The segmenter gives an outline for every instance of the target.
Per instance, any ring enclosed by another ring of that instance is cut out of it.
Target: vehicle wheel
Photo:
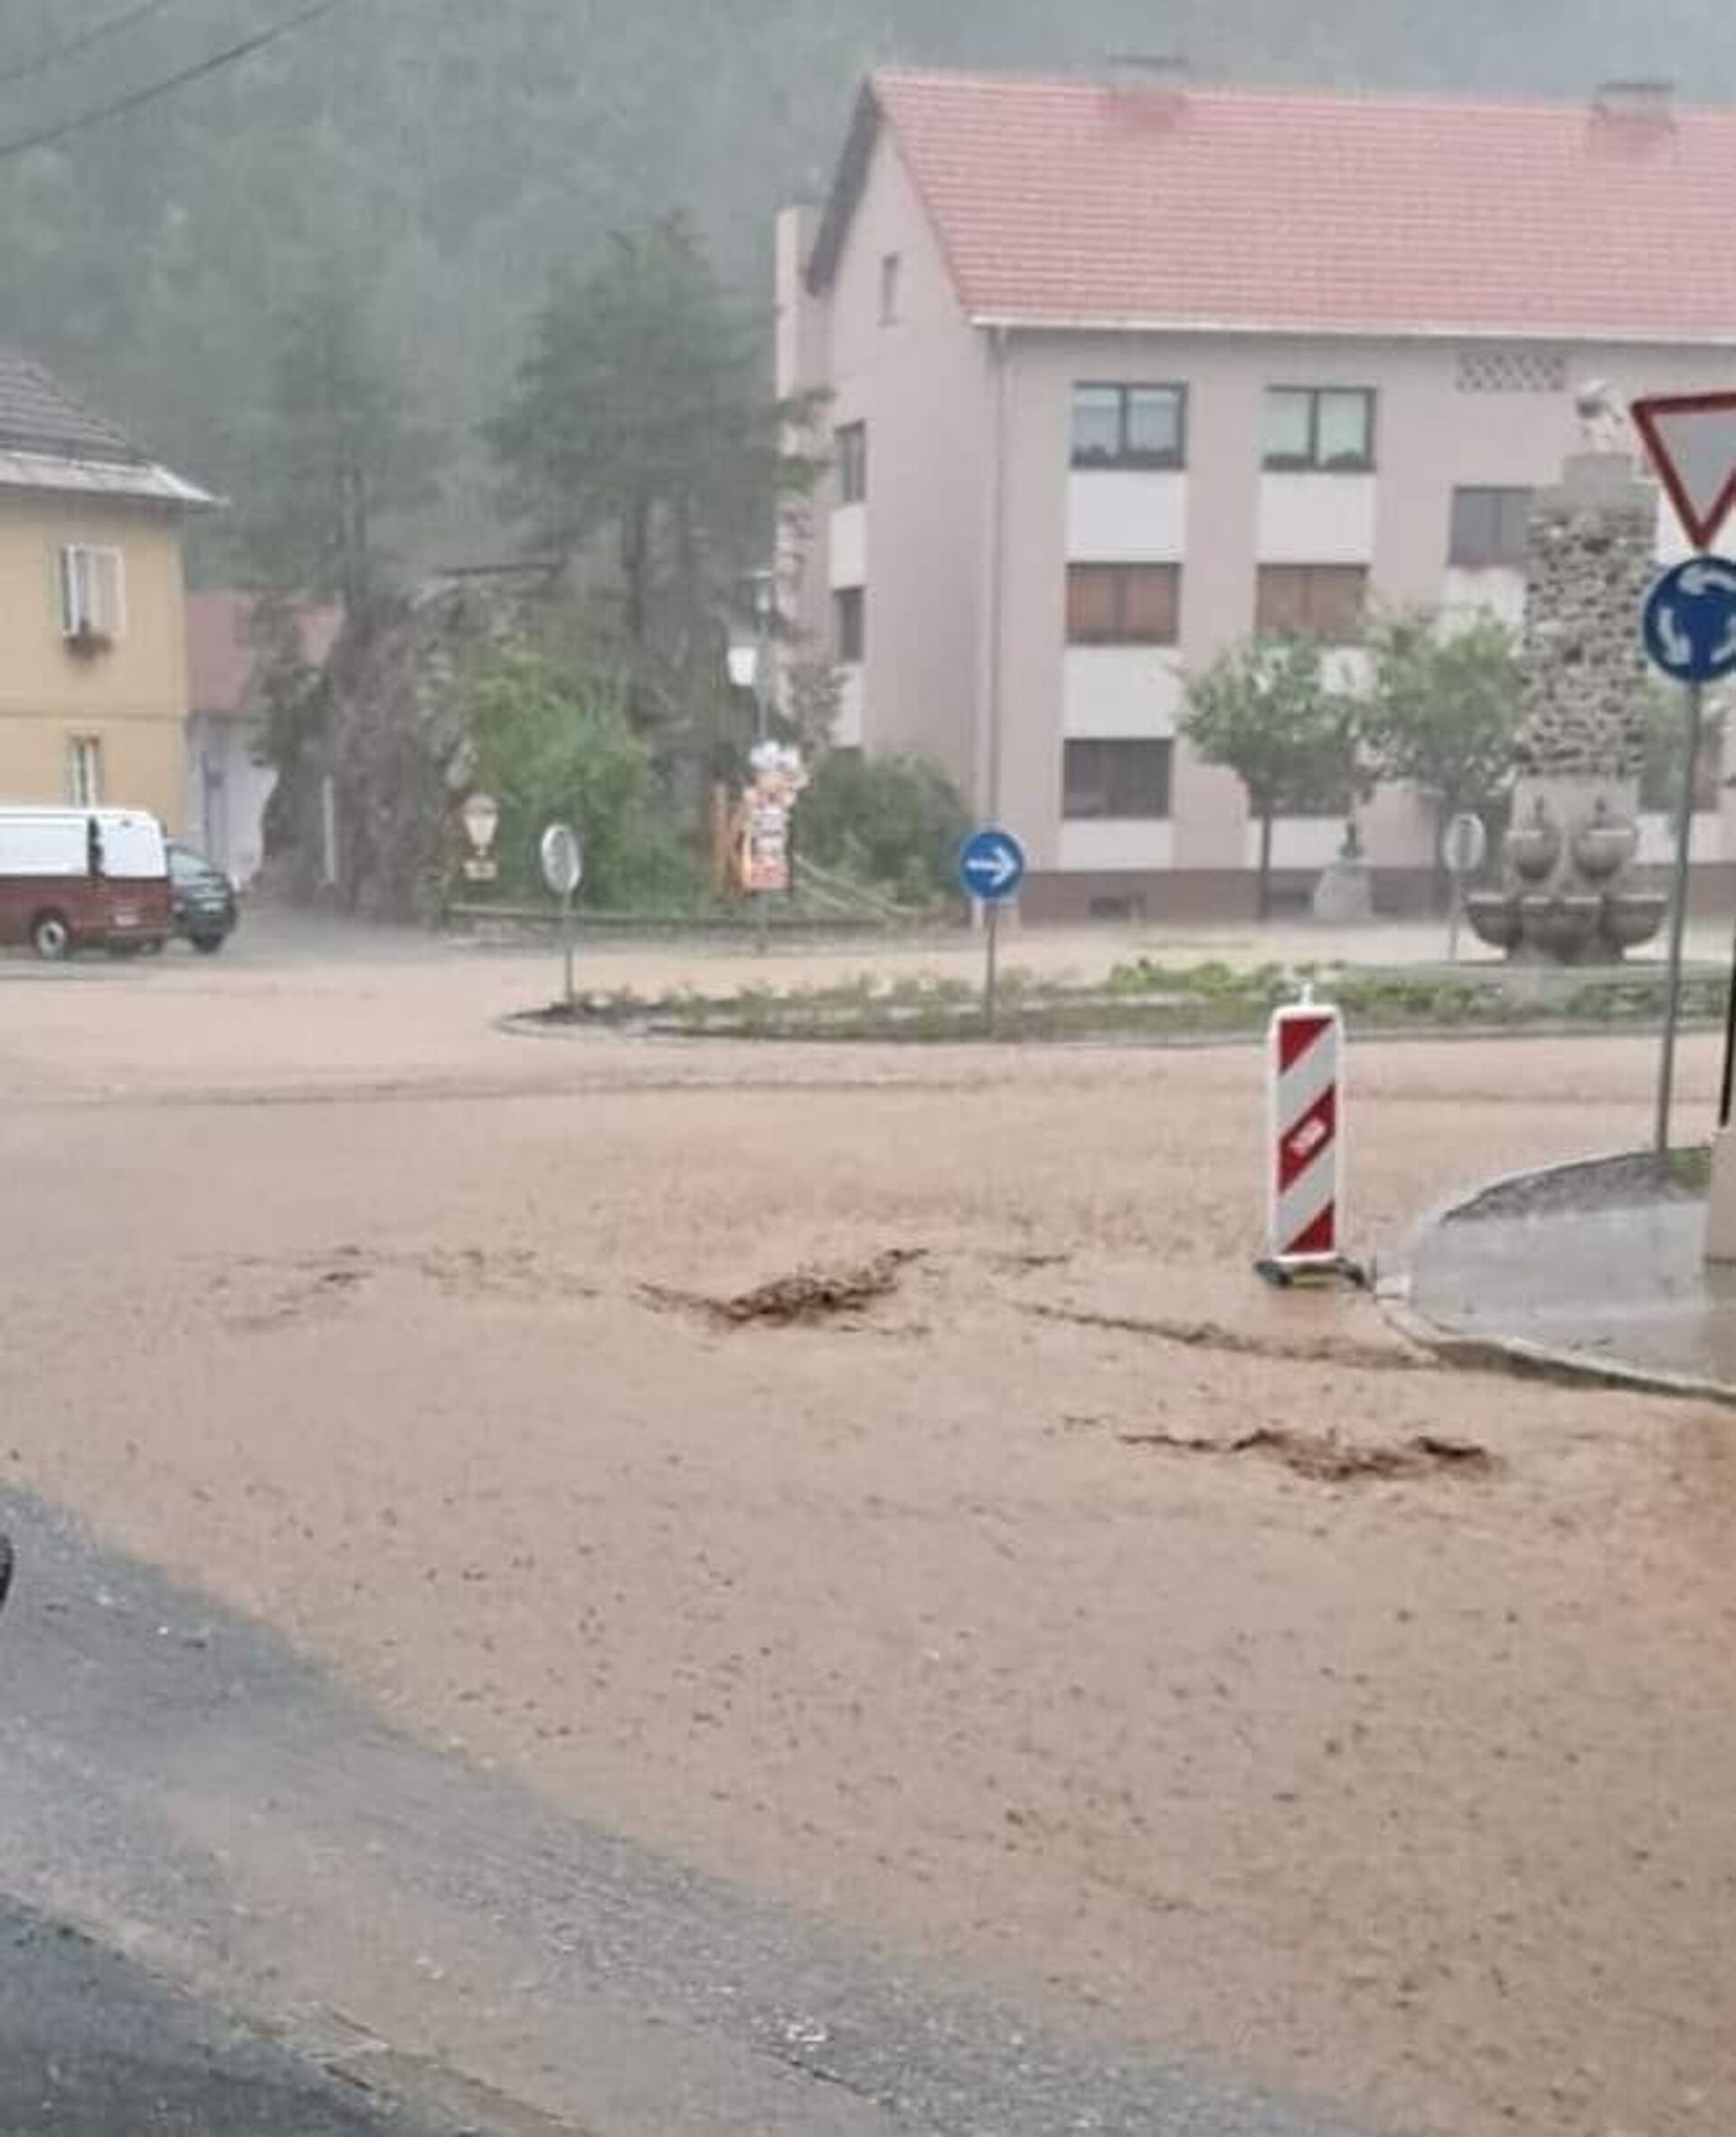
[[[200,953],[205,955],[213,955],[222,949],[226,938],[221,934],[203,934],[191,937],[192,947]]]
[[[62,961],[70,955],[71,947],[71,931],[66,918],[58,912],[51,910],[38,913],[30,925],[30,941],[38,958],[45,961]]]

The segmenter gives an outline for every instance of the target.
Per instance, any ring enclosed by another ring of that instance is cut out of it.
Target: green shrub
[[[948,894],[954,884],[958,851],[968,829],[968,816],[959,794],[942,772],[921,759],[901,755],[871,757],[842,751],[826,758],[799,804],[797,832],[797,850],[821,866],[888,891],[907,903],[930,903]]]
[[[476,754],[476,782],[497,796],[503,811],[499,844],[503,891],[509,895],[545,897],[538,852],[541,833],[552,820],[571,821],[583,837],[586,859],[583,901],[604,911],[680,907],[691,903],[698,887],[695,863],[657,780],[650,751],[627,719],[622,686],[609,672],[555,660],[528,646],[495,648],[467,679],[468,710]]]

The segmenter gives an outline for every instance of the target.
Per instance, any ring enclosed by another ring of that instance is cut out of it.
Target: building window
[[[121,636],[125,623],[124,586],[121,552],[117,547],[74,544],[62,548],[60,558],[60,590],[62,634],[67,638],[113,639]]]
[[[1369,471],[1374,465],[1374,392],[1366,389],[1281,387],[1269,389],[1266,396],[1264,463],[1269,470]]]
[[[1170,816],[1172,743],[1168,739],[1068,740],[1063,746],[1063,816],[1070,820],[1163,820]]]
[[[1453,491],[1448,563],[1467,569],[1522,568],[1525,560],[1532,492],[1524,487],[1459,487]]]
[[[843,507],[865,502],[867,494],[867,431],[865,423],[857,422],[837,429],[835,433],[835,452],[838,504]]]
[[[1185,461],[1186,389],[1181,385],[1080,384],[1073,391],[1071,459],[1075,468],[1181,468]]]
[[[865,591],[861,588],[838,590],[834,596],[835,660],[841,666],[860,665],[865,657]]]
[[[1067,591],[1067,638],[1071,645],[1172,645],[1177,641],[1179,615],[1179,568],[1173,564],[1086,564],[1069,566]]]
[[[90,736],[74,736],[68,739],[66,757],[67,790],[68,800],[77,808],[95,808],[100,806],[102,799],[102,747],[99,738]]]
[[[1368,590],[1367,568],[1358,565],[1262,565],[1257,572],[1255,633],[1274,638],[1312,637],[1332,646],[1358,642],[1363,633]]]
[[[894,251],[882,258],[880,275],[880,319],[882,326],[892,326],[899,320],[901,277],[901,256]]]

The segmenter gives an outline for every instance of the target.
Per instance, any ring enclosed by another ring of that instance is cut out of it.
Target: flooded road
[[[536,994],[510,960],[164,969],[9,992],[0,1049],[0,1159],[9,1183],[0,1452],[12,1483],[89,1518],[99,1535],[274,1628],[377,1717],[582,1820],[1077,2038],[1178,2055],[1372,2129],[1724,2137],[1736,2115],[1736,1849],[1731,1419],[1697,1406],[1448,1371],[1404,1345],[1364,1300],[1272,1296],[1255,1284],[1262,1098],[1253,1053],[845,1051],[509,1040],[489,1020]],[[1388,1253],[1440,1195],[1514,1166],[1643,1139],[1652,1057],[1637,1041],[1365,1048],[1354,1065],[1352,1243]],[[285,1971],[312,1981],[345,1902],[340,1880],[277,1924]],[[345,1993],[381,1996],[402,1954],[357,1933]],[[825,1280],[786,1313],[736,1303],[803,1272]],[[1689,1101],[1703,1106],[1714,1064],[1695,1043]],[[1477,1450],[1474,1463],[1419,1461],[1439,1441]]]

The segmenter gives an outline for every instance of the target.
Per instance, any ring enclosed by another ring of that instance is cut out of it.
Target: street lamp
[[[727,656],[728,675],[732,686],[744,691],[756,691],[760,660],[758,637],[739,629],[731,632]]]

